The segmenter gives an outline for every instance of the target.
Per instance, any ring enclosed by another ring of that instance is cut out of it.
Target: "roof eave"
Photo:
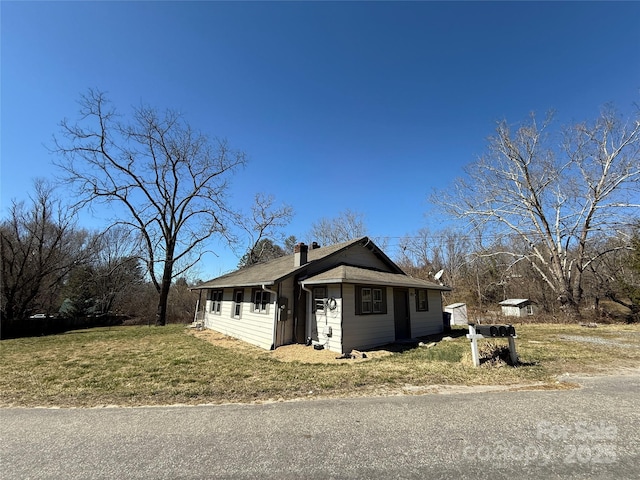
[[[234,283],[228,284],[204,285],[189,288],[191,291],[198,290],[212,289],[235,288],[262,287],[263,285],[268,286],[273,286],[278,281],[264,281],[260,282],[251,282],[243,284],[238,284]]]
[[[302,280],[298,283],[303,286],[310,285],[342,284],[352,284],[375,285],[390,287],[423,289],[445,291],[452,291],[452,288],[442,285],[434,285],[436,284],[425,285],[409,282],[404,283],[402,282],[396,283],[370,279],[360,279],[340,278],[336,277],[336,278],[313,280],[314,279],[308,279]]]

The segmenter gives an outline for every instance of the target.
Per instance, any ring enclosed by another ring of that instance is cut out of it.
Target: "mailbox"
[[[517,336],[513,325],[483,325],[469,324],[469,334],[467,334],[467,338],[471,341],[472,361],[476,367],[480,365],[480,358],[477,343],[479,339],[498,338],[507,338],[509,343],[509,349],[511,360],[513,365],[517,364],[518,360],[516,349],[515,340]]]
[[[484,337],[499,337],[503,338],[508,337],[516,337],[515,328],[511,325],[475,325],[476,333],[481,335]]]

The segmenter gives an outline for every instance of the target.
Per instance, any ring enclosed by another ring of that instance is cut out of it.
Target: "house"
[[[508,299],[498,303],[501,307],[503,315],[508,316],[524,317],[533,315],[535,311],[535,302],[528,299]]]
[[[448,287],[408,276],[367,237],[321,248],[314,242],[310,247],[302,243],[296,245],[293,254],[238,270],[206,282],[193,290],[201,290],[197,318],[202,320],[205,327],[242,340],[266,349],[272,349],[292,343],[314,344],[338,353],[349,353],[354,349],[367,349],[400,340],[443,332],[442,291],[450,291]]]

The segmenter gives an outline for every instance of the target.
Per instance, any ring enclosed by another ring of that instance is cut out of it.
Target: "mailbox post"
[[[477,340],[487,338],[508,338],[510,357],[513,364],[516,364],[518,360],[516,349],[515,340],[517,337],[515,329],[512,325],[481,325],[469,324],[469,334],[465,335],[470,339],[471,344],[472,360],[475,367],[478,367],[480,363]]]

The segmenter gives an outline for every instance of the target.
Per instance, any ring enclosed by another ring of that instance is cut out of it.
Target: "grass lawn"
[[[0,406],[79,406],[188,404],[284,400],[334,396],[407,393],[427,391],[437,385],[463,386],[474,385],[508,385],[518,389],[525,384],[537,388],[567,388],[556,382],[556,376],[563,373],[598,373],[640,366],[640,325],[603,325],[596,328],[546,324],[542,325],[517,325],[517,348],[522,365],[517,367],[484,365],[479,368],[472,367],[469,343],[461,329],[453,332],[453,340],[439,342],[431,348],[419,347],[371,358],[365,361],[335,360],[336,354],[327,363],[310,363],[280,359],[276,352],[267,352],[234,340],[211,342],[180,325],[170,325],[166,327],[115,327],[76,331],[44,337],[4,340],[0,344]]]

